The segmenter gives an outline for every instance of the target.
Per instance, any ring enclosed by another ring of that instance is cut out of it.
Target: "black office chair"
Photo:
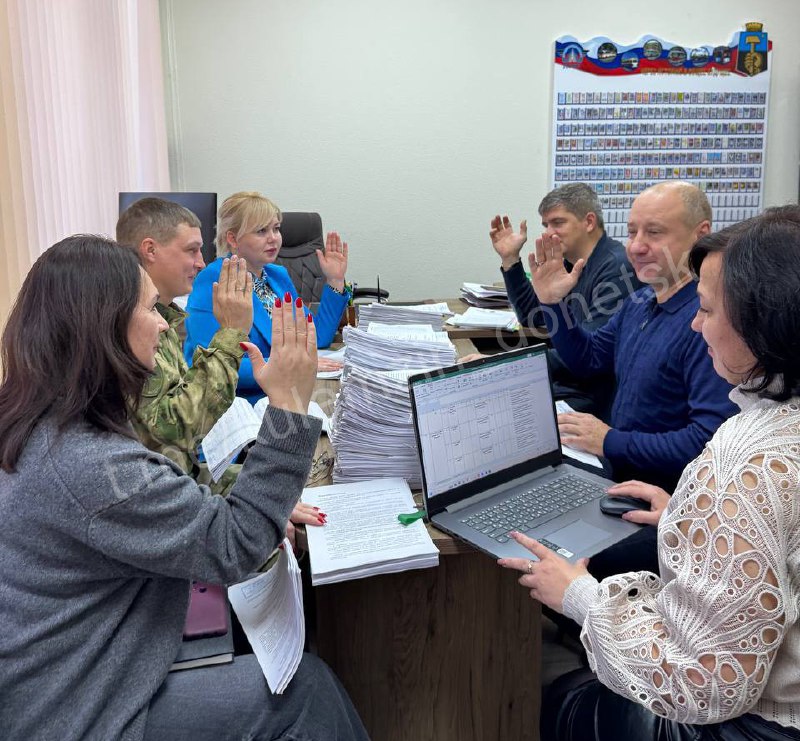
[[[203,243],[202,252],[205,262],[209,263],[215,260],[217,256],[215,241],[216,232],[217,198],[217,193],[199,192],[119,192],[119,214],[135,202],[147,197],[154,197],[173,202],[185,207],[192,211],[201,220],[201,232]]]
[[[320,214],[313,212],[283,212],[281,224],[282,246],[276,262],[286,268],[299,295],[307,304],[318,303],[321,299],[325,281],[316,253],[317,249],[324,249],[323,229]],[[377,299],[379,294],[376,288],[357,287],[353,294],[353,299]],[[380,289],[381,300],[386,301],[389,295],[388,291]]]
[[[316,249],[324,250],[324,242],[321,218],[317,212],[283,212],[281,224],[282,246],[277,258],[276,262],[286,268],[300,297],[308,304],[320,301],[325,281],[316,253]]]

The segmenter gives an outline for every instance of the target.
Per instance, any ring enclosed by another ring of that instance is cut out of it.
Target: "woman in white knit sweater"
[[[572,565],[528,537],[516,536],[539,560],[505,559],[499,564],[524,572],[519,581],[534,598],[580,623],[590,668],[558,679],[544,705],[542,739],[800,739],[800,421],[800,221],[796,213],[782,211],[753,219],[727,231],[701,240],[689,258],[699,282],[700,309],[692,325],[706,340],[718,374],[737,386],[731,395],[742,411],[721,426],[701,455],[686,468],[672,498],[665,491],[635,481],[617,485],[611,493],[632,495],[650,501],[651,511],[625,515],[633,521],[658,523],[660,575],[643,572],[615,576],[598,583],[582,564]]]

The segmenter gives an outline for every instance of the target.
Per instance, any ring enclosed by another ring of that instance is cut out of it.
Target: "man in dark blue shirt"
[[[615,480],[640,479],[672,491],[684,467],[700,453],[719,425],[736,411],[728,396],[731,387],[715,373],[702,336],[691,331],[690,323],[699,306],[695,285],[687,265],[688,252],[699,237],[711,231],[711,208],[703,192],[689,183],[667,182],[648,188],[635,199],[629,216],[627,254],[639,280],[648,285],[625,299],[619,298],[620,309],[602,329],[590,332],[578,325],[563,299],[572,291],[587,263],[577,260],[571,273],[563,266],[563,248],[558,237],[546,234],[536,242],[536,253],[531,260],[532,282],[555,348],[571,370],[586,377],[613,372],[617,385],[609,425],[591,414],[577,413],[559,415],[559,429],[564,443],[608,459]],[[658,571],[653,546],[651,563],[630,563],[630,567]],[[615,560],[597,578],[627,569]],[[599,568],[609,550],[593,558],[590,567]],[[654,540],[655,528],[645,538]]]
[[[576,322],[589,331],[604,325],[619,307],[619,299],[641,287],[627,259],[623,245],[605,234],[601,204],[595,192],[585,183],[572,183],[555,189],[546,195],[539,205],[538,211],[547,234],[557,235],[563,248],[564,268],[569,273],[579,259],[586,263],[569,295],[563,299]],[[521,324],[529,327],[544,323],[543,312],[524,270],[520,255],[527,238],[527,223],[522,221],[519,232],[515,233],[508,217],[498,215],[492,220],[490,235],[494,249],[501,258],[501,270],[511,304]],[[604,420],[608,416],[614,385],[613,372],[589,380],[572,373],[559,358],[557,353],[551,352],[550,356],[555,398],[566,400],[575,410],[591,412]]]

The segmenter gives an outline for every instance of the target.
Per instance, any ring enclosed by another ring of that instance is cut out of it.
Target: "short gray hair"
[[[538,208],[538,213],[542,216],[555,208],[562,207],[579,219],[584,219],[588,213],[595,213],[598,228],[604,229],[604,223],[601,204],[595,191],[588,185],[584,183],[571,183],[552,190],[541,201]]]

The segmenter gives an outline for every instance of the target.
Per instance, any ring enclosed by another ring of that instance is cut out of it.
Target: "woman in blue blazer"
[[[219,254],[235,254],[246,260],[249,271],[254,274],[253,301],[253,324],[249,337],[250,341],[259,347],[265,358],[269,355],[272,326],[271,315],[276,299],[296,301],[297,292],[286,269],[274,263],[282,244],[280,229],[281,212],[275,204],[258,192],[239,192],[227,198],[219,209],[216,241]],[[350,297],[350,291],[344,287],[349,248],[336,233],[328,233],[324,252],[317,250],[320,266],[327,281],[315,319],[319,347],[328,347],[337,331],[341,317]],[[214,315],[212,299],[213,284],[218,281],[223,257],[219,257],[197,275],[187,306],[185,357],[190,365],[196,346],[206,347],[220,326]],[[263,393],[254,379],[250,361],[245,354],[240,366],[237,394],[253,402],[262,397]]]

